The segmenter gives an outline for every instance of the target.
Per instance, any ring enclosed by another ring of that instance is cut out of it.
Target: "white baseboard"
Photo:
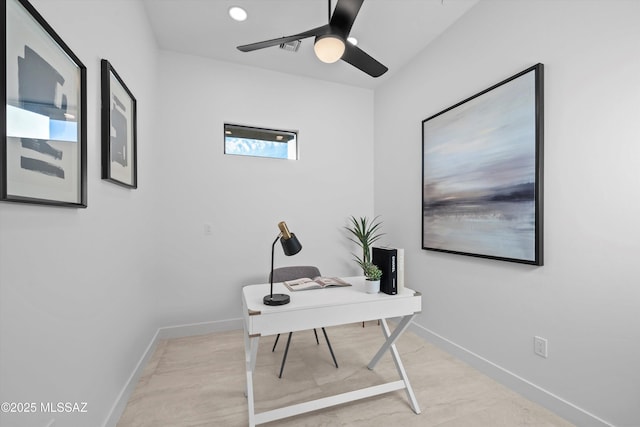
[[[613,425],[602,419],[523,378],[432,331],[414,322],[409,326],[412,331],[426,340],[468,364],[484,374],[497,381],[530,400],[539,404],[576,425],[582,427],[614,427]]]
[[[144,368],[153,354],[157,346],[159,331],[159,329],[151,339],[146,349],[141,358],[136,365],[133,371],[129,377],[125,385],[119,394],[106,419],[102,427],[116,427],[117,424],[125,408],[129,398],[133,392]]]
[[[235,319],[230,319],[226,320],[205,322],[189,324],[173,326],[159,328],[158,333],[158,338],[161,339],[180,338],[181,337],[201,335],[211,333],[242,329],[242,318]]]
[[[109,413],[102,427],[116,427],[119,420],[126,407],[127,403],[137,384],[145,367],[154,353],[159,340],[166,339],[200,335],[217,332],[242,329],[242,318],[228,320],[205,322],[165,327],[159,328],[152,337],[147,347],[117,398]]]

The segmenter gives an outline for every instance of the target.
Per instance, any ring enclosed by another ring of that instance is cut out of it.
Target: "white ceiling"
[[[162,49],[202,56],[225,61],[366,88],[374,88],[395,73],[468,10],[476,4],[478,0],[365,0],[350,33],[359,40],[359,47],[389,68],[388,72],[377,78],[373,78],[343,61],[332,64],[326,64],[319,61],[313,52],[313,38],[304,39],[298,52],[285,51],[277,46],[246,53],[237,50],[235,46],[296,34],[326,24],[328,20],[328,0],[143,0],[158,43]],[[228,9],[235,5],[243,7],[248,13],[248,19],[243,22],[233,21],[228,14]],[[330,3],[335,7],[336,0]]]

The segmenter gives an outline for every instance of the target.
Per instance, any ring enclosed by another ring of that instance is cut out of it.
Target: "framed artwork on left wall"
[[[101,65],[102,95],[102,178],[122,186],[137,189],[137,124],[136,99],[108,60],[102,58]]]
[[[4,77],[3,96],[0,111],[4,118],[1,122],[2,144],[0,148],[0,200],[5,201],[82,208],[87,206],[86,165],[86,68],[60,37],[27,0],[6,0],[3,9],[6,41],[3,45]]]

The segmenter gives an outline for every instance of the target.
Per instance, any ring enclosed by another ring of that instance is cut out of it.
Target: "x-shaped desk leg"
[[[247,385],[246,394],[248,399],[249,421],[250,427],[260,424],[336,405],[386,393],[404,388],[406,392],[412,408],[417,415],[421,412],[395,345],[397,338],[404,332],[416,314],[412,314],[404,317],[394,332],[390,333],[386,320],[381,318],[381,327],[386,340],[367,367],[372,370],[386,351],[390,351],[401,380],[322,398],[255,414],[254,400],[253,379],[260,335],[250,336],[245,332],[245,356]]]
[[[418,414],[421,412],[400,357],[396,347],[395,342],[406,329],[416,314],[404,316],[392,334],[390,331],[386,319],[381,319],[381,327],[386,340],[377,353],[368,365],[368,369],[373,370],[381,358],[387,350],[390,350],[394,363],[399,374],[404,382],[407,396],[415,413]]]
[[[245,362],[247,386],[246,385],[245,396],[247,397],[249,418],[249,423],[251,427],[255,426],[254,390],[253,389],[253,374],[255,370],[259,339],[259,336],[250,337],[245,331],[244,335],[245,347]]]

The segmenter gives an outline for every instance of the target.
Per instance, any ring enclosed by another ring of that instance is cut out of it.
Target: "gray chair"
[[[319,269],[314,266],[293,266],[289,267],[282,267],[273,270],[273,283],[302,278],[313,278],[321,275]],[[289,332],[288,337],[279,375],[281,379],[286,360],[292,336],[292,332]],[[328,337],[324,327],[321,328],[323,333],[336,368],[339,368]],[[272,350],[272,352],[275,350],[280,334],[278,334],[274,343]],[[318,335],[316,329],[314,329],[315,338],[318,345],[319,345]],[[308,291],[301,291],[304,292],[313,292],[313,290]]]

